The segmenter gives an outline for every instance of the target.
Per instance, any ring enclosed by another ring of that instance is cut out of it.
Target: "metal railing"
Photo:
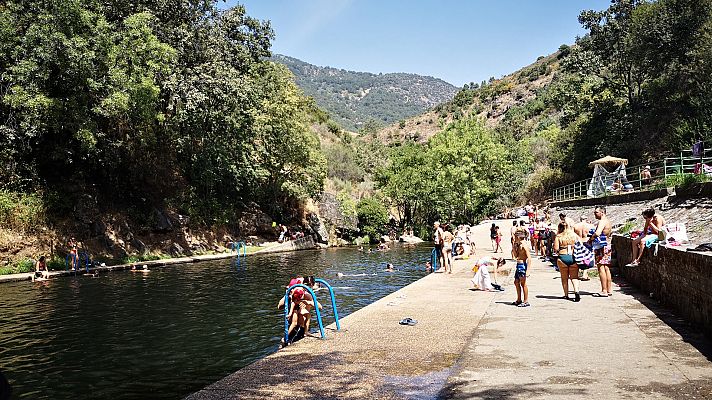
[[[679,157],[668,157],[645,164],[626,167],[626,175],[629,186],[620,186],[616,188],[606,186],[603,193],[592,197],[602,197],[627,193],[635,191],[643,191],[657,189],[665,186],[668,177],[684,174],[695,174],[697,165],[712,164],[712,149],[704,149],[703,156],[693,158],[691,149],[681,152]],[[579,181],[554,189],[552,193],[552,201],[562,201],[589,198],[588,191],[592,178]],[[651,177],[647,179],[642,176],[645,166],[650,166]]]

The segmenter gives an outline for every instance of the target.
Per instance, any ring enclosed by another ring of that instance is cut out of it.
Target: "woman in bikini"
[[[578,278],[579,269],[573,255],[573,249],[575,244],[581,240],[568,223],[563,222],[558,225],[558,233],[554,239],[553,248],[558,255],[557,263],[561,278],[561,282],[564,293],[564,298],[569,300],[569,289],[568,284],[570,279],[574,292],[574,302],[580,302],[579,285],[579,276]]]
[[[642,211],[642,215],[645,220],[645,225],[643,229],[643,235],[632,241],[632,257],[633,261],[626,266],[637,266],[640,262],[644,249],[652,247],[652,245],[658,242],[660,237],[660,232],[663,231],[663,225],[665,224],[665,220],[651,208]]]
[[[492,223],[492,225],[490,229],[490,237],[491,239],[493,252],[496,252],[496,247],[497,231],[497,227],[495,223]]]

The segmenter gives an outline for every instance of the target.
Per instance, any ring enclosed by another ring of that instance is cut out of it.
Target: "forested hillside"
[[[309,96],[313,97],[318,105],[329,113],[331,117],[346,129],[356,131],[368,126],[372,128],[389,124],[420,113],[434,106],[450,100],[457,91],[456,87],[442,80],[433,77],[402,73],[375,74],[364,72],[357,72],[328,67],[319,67],[284,55],[274,55],[273,60],[286,65],[295,76],[297,85]]]
[[[495,212],[530,198],[543,199],[553,187],[590,176],[589,162],[604,155],[624,157],[636,164],[688,149],[697,140],[712,141],[712,0],[673,0],[643,1],[614,0],[607,10],[581,12],[579,21],[588,33],[571,46],[564,45],[553,55],[541,58],[531,65],[505,77],[467,85],[450,101],[425,114],[394,125],[377,133],[377,141],[391,143],[390,160],[378,177],[380,187],[390,203],[417,226],[437,217],[455,221],[466,221],[475,216]]]

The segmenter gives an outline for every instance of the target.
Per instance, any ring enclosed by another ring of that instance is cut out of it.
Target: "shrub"
[[[665,186],[670,187],[678,187],[685,188],[690,186],[696,183],[702,183],[707,182],[711,179],[707,175],[703,174],[678,173],[677,174],[666,177],[665,182]]]
[[[66,269],[65,261],[66,260],[58,256],[54,256],[47,261],[47,266],[50,271],[55,270],[62,270]]]
[[[26,230],[44,223],[45,207],[42,197],[37,194],[30,194],[15,192],[4,190],[0,190],[0,225],[11,228],[22,230]]]
[[[33,260],[29,259],[25,259],[16,263],[15,268],[16,273],[25,273],[33,271],[35,268],[35,263]]]
[[[379,238],[385,231],[385,226],[388,221],[388,212],[385,206],[377,200],[372,198],[365,198],[358,202],[356,209],[358,218],[358,226],[364,234],[368,235],[373,240]]]

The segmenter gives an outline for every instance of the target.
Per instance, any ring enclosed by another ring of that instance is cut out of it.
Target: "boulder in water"
[[[407,243],[421,243],[424,241],[423,240],[416,236],[412,235],[402,235],[399,239],[400,242]]]

